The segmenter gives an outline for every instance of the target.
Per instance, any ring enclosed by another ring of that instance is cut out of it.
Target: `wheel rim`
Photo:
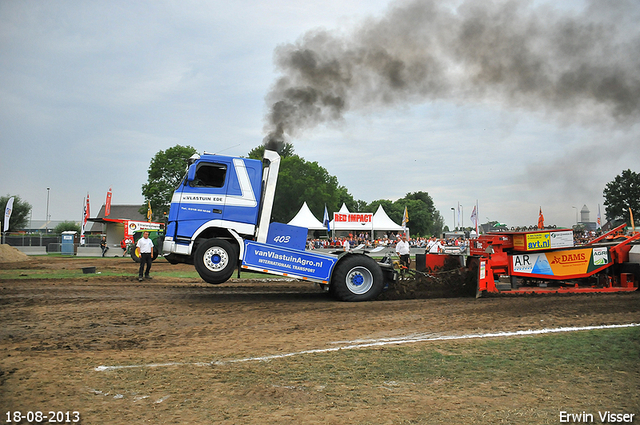
[[[210,248],[204,253],[203,260],[204,264],[206,268],[213,272],[220,272],[226,267],[229,262],[229,257],[227,252],[223,248],[215,246]]]
[[[355,267],[349,271],[346,277],[346,283],[347,287],[352,293],[357,294],[365,294],[372,288],[374,280],[372,273],[366,268],[361,266],[357,266],[359,267]]]

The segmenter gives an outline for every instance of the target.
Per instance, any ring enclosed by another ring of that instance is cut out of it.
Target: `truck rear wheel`
[[[382,291],[384,287],[384,280],[382,271],[376,262],[372,258],[362,255],[350,255],[338,263],[332,277],[331,284],[331,293],[338,299],[344,301],[367,301],[375,299]]]
[[[196,270],[204,281],[213,284],[219,284],[228,280],[234,272],[238,260],[236,251],[232,244],[225,240],[221,239],[208,239],[199,245],[195,254],[194,263]]]

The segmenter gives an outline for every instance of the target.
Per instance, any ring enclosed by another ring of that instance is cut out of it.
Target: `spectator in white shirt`
[[[400,259],[400,264],[408,268],[411,262],[410,257],[410,246],[406,235],[402,235],[401,240],[397,242],[396,247],[396,252]]]
[[[438,240],[436,239],[433,245],[430,247],[428,252],[431,253],[437,253],[441,252],[444,248],[444,241],[442,240]]]
[[[149,238],[149,232],[145,231],[142,238],[139,239],[136,245],[139,250],[140,254],[140,260],[139,275],[138,280],[141,281],[143,280],[143,269],[144,271],[144,277],[148,279],[152,279],[149,274],[153,259],[152,256],[154,247],[153,243]]]

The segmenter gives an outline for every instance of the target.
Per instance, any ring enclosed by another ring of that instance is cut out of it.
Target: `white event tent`
[[[399,225],[392,221],[388,216],[380,204],[377,210],[373,217],[373,230],[388,231],[401,231],[404,229]]]
[[[326,230],[322,223],[313,215],[305,201],[299,211],[296,215],[288,224],[294,226],[305,227],[309,230]]]
[[[402,227],[391,220],[386,213],[380,204],[375,214],[373,214],[372,221],[363,223],[339,223],[335,224],[333,219],[330,223],[330,227],[332,231],[355,231],[360,230],[372,232],[373,231],[403,231]],[[288,224],[293,226],[306,227],[309,231],[320,230],[326,230],[326,227],[313,214],[310,210],[306,202],[304,202],[300,210],[292,220]],[[338,213],[343,214],[351,214],[346,205],[343,203]]]

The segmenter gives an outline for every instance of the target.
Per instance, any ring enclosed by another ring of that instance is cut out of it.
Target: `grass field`
[[[5,280],[22,279],[26,280],[31,279],[74,279],[83,278],[88,279],[99,276],[108,276],[121,277],[126,276],[135,277],[138,275],[137,271],[122,272],[121,270],[115,270],[103,269],[95,273],[84,274],[81,268],[75,268],[73,269],[57,269],[53,270],[47,269],[31,269],[27,270],[21,269],[16,269],[0,270],[0,280]],[[157,271],[152,267],[152,271],[153,275],[158,277],[199,280],[200,278],[195,269],[170,271],[165,270]],[[242,271],[242,279],[262,279],[266,277],[273,279],[281,278],[280,276],[261,273]]]
[[[164,390],[176,416],[182,408],[194,416],[194,406],[217,405],[219,410],[203,409],[201,420],[206,421],[233,421],[246,416],[276,419],[283,406],[288,411],[304,410],[308,424],[325,417],[331,410],[354,413],[352,423],[504,423],[530,424],[559,423],[559,412],[589,412],[597,416],[597,410],[627,413],[639,413],[637,392],[640,381],[640,328],[630,328],[587,331],[564,334],[477,341],[441,342],[380,349],[363,349],[280,358],[268,361],[254,361],[206,366],[185,365],[154,368],[144,367],[103,372],[101,391],[113,394],[139,394],[141,387],[148,391]],[[185,381],[185,374],[193,387],[202,389],[196,399],[171,383]],[[395,405],[402,405],[404,420],[387,422],[388,417],[398,417],[393,413]],[[191,358],[192,362],[212,362],[212,358]],[[579,398],[565,396],[577,391],[584,394]]]

